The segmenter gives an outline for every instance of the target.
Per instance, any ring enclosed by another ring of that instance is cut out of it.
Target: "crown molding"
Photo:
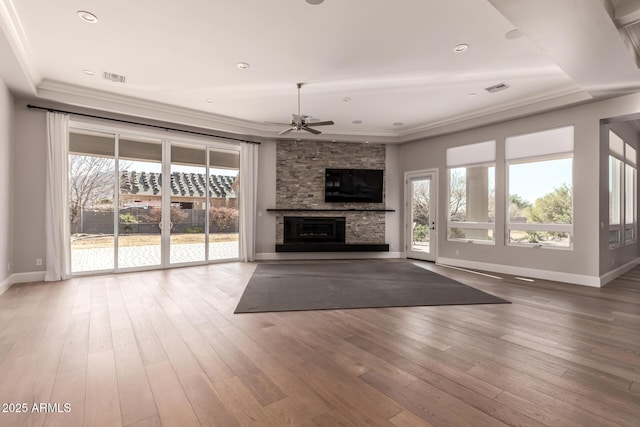
[[[400,134],[398,139],[403,143],[454,132],[517,118],[558,108],[580,102],[588,101],[594,99],[591,95],[582,89],[574,85],[565,87],[534,96],[474,111],[470,113],[453,118],[430,123],[404,131]]]
[[[291,135],[284,137],[277,134],[284,129],[282,125],[254,122],[177,106],[79,86],[51,80],[45,80],[37,86],[37,93],[38,97],[65,104],[152,119],[222,131],[268,138],[299,139],[299,135]],[[348,130],[334,133],[325,132],[320,136],[305,133],[303,139],[354,141],[387,142],[393,142],[397,140],[398,134],[393,132],[360,132]]]
[[[193,126],[203,127],[214,130],[266,137],[273,136],[268,126],[260,126],[253,122],[182,107],[137,98],[50,80],[45,80],[37,86],[37,97],[76,106],[158,120],[162,120],[174,123]]]
[[[18,63],[25,77],[25,83],[29,85],[29,89],[32,94],[36,94],[36,83],[41,79],[34,66],[33,57],[23,26],[18,16],[16,9],[11,0],[0,0],[0,28],[4,33]]]
[[[361,132],[353,130],[338,130],[334,132],[324,131],[322,135],[302,134],[277,135],[283,129],[280,125],[254,122],[177,106],[79,86],[45,79],[37,88],[38,97],[66,104],[116,113],[227,132],[266,138],[318,140],[337,140],[346,142],[397,143],[404,143],[508,120],[557,108],[592,99],[591,95],[573,85],[531,97],[479,110],[451,119],[443,120],[416,127],[402,132],[377,131]]]

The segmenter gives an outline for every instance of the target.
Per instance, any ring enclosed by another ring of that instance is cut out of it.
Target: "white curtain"
[[[257,190],[258,160],[258,144],[246,143],[241,144],[240,159],[240,189],[239,193],[240,211],[240,260],[249,262],[255,260],[255,241]]]
[[[71,276],[68,207],[68,190],[67,186],[68,178],[68,124],[69,120],[66,114],[47,112],[47,130],[46,197],[45,201],[46,229],[46,281],[54,281],[67,279]]]

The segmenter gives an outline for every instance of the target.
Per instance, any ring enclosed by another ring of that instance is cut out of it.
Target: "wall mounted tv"
[[[334,202],[345,203],[382,203],[383,199],[383,190],[384,170],[362,169],[325,169],[325,202],[330,203]]]

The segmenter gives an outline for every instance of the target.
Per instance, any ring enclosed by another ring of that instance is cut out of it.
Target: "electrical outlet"
[[[10,272],[11,270],[11,265],[10,261],[7,265],[7,271]]]
[[[459,250],[457,248],[455,252],[456,256],[460,255],[459,254]]]
[[[42,266],[43,262],[44,261],[40,258],[37,258],[36,261],[36,266]]]

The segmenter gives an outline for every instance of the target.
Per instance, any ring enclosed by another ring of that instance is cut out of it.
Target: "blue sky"
[[[567,158],[531,163],[513,164],[509,166],[509,187],[510,194],[516,194],[532,203],[538,198],[552,192],[564,183],[571,186],[572,182],[572,158]]]

